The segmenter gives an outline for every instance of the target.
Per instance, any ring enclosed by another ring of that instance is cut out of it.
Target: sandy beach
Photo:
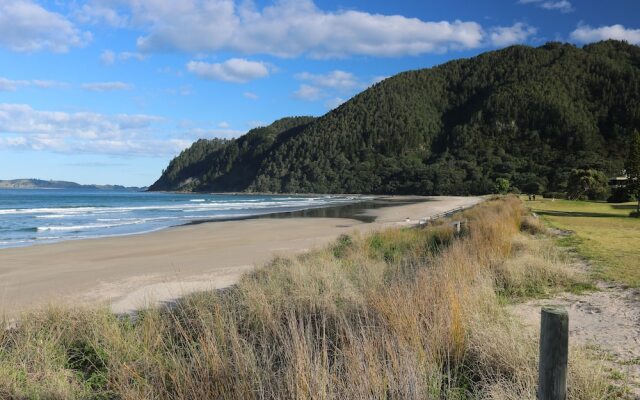
[[[231,285],[245,272],[268,261],[275,255],[300,252],[324,245],[341,234],[356,231],[366,232],[392,225],[417,224],[420,219],[460,207],[468,207],[482,200],[477,197],[430,197],[428,201],[368,210],[367,214],[377,217],[374,223],[368,223],[346,218],[310,218],[256,219],[206,223],[176,227],[148,234],[71,241],[0,250],[0,314],[11,316],[25,309],[50,304],[93,304],[106,303],[116,312],[128,312],[147,305],[178,298],[186,293]]]

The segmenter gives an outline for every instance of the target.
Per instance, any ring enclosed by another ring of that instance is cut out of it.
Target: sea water
[[[309,196],[253,195],[192,194],[74,189],[27,189],[15,190],[5,189],[0,191],[0,248],[13,247],[66,240],[137,234],[154,231],[191,222],[213,220],[238,219],[283,212],[289,212],[358,202],[363,199],[352,196]]]

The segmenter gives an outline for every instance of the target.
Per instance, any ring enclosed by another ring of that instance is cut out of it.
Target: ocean
[[[38,189],[18,190],[0,189],[0,248],[14,247],[67,240],[137,234],[155,231],[169,227],[198,221],[236,219],[276,213],[297,211],[360,202],[362,198],[351,196],[317,196],[182,194],[144,192],[62,189]]]

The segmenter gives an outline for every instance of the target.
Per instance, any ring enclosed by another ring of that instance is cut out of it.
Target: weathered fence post
[[[561,307],[543,307],[541,313],[540,349],[539,360],[539,371],[538,400],[566,400],[566,395],[567,387],[566,383],[568,356],[568,315],[566,310]]]
[[[457,233],[460,233],[461,231],[461,227],[462,221],[454,221],[452,224],[452,225]]]

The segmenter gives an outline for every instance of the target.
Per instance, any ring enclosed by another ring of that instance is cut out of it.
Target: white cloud
[[[549,10],[555,10],[559,11],[563,13],[568,13],[574,11],[573,6],[570,1],[566,0],[519,0],[518,3],[521,4],[533,4],[541,8]]]
[[[123,82],[115,81],[113,82],[95,82],[82,84],[81,86],[84,90],[100,92],[122,90],[128,90],[132,88],[132,86]]]
[[[46,89],[50,88],[59,87],[64,87],[68,85],[63,82],[44,80],[12,80],[4,77],[0,77],[0,91],[14,91],[21,87],[34,87]]]
[[[126,61],[132,59],[139,61],[144,61],[147,56],[143,54],[136,52],[122,52],[118,54],[118,59],[124,61]]]
[[[625,28],[623,25],[617,24],[616,25],[604,26],[597,28],[593,28],[587,25],[578,26],[570,35],[571,40],[582,43],[587,43],[610,39],[620,40],[624,40],[632,44],[640,44],[640,29],[635,29]]]
[[[311,82],[313,85],[341,90],[350,90],[361,87],[363,86],[352,73],[339,70],[335,70],[325,74],[314,74],[306,72],[296,74],[294,77],[299,80],[303,80]]]
[[[339,70],[335,70],[322,74],[317,74],[306,72],[299,73],[294,75],[295,79],[307,82],[300,85],[298,89],[293,93],[293,97],[305,101],[315,101],[325,99],[325,107],[329,109],[335,108],[346,101],[344,96],[349,96],[376,83],[388,78],[388,76],[377,76],[365,82],[352,73]]]
[[[32,150],[46,150],[60,152],[83,152],[103,154],[153,156],[164,155],[173,155],[190,145],[192,141],[188,138],[160,138],[155,136],[154,125],[164,120],[156,116],[137,114],[131,115],[127,114],[109,115],[87,112],[70,113],[53,111],[41,111],[24,104],[0,104],[0,148]]]
[[[124,0],[108,2],[104,0],[94,0],[83,7],[84,21],[102,22],[115,26],[127,25],[145,33],[137,39],[138,49],[143,52],[182,51],[192,53],[224,50],[241,52],[247,54],[267,54],[285,57],[304,55],[321,58],[353,55],[392,56],[414,55],[452,50],[477,48],[483,45],[484,33],[481,25],[473,21],[429,21],[397,15],[384,15],[352,10],[325,11],[316,6],[313,0],[280,0],[260,8],[253,1],[215,0],[204,1],[192,0],[156,0],[152,1]]]
[[[105,50],[101,53],[100,57],[100,61],[105,65],[109,66],[114,64],[116,60],[116,55],[113,51],[109,50]]]
[[[229,123],[225,121],[220,121],[222,122],[218,123],[218,127],[223,129],[227,129],[230,128],[230,124]]]
[[[244,92],[243,95],[245,97],[252,100],[258,100],[259,98],[259,97],[256,93],[250,92]]]
[[[265,77],[269,75],[269,69],[266,64],[262,62],[252,61],[240,58],[233,58],[221,63],[209,63],[201,61],[192,61],[187,64],[187,70],[193,73],[197,76],[203,79],[227,81],[227,82],[242,83],[252,80]]]
[[[55,52],[66,52],[72,47],[82,47],[91,40],[91,33],[80,31],[74,24],[61,14],[48,11],[40,5],[30,0],[0,0],[0,46],[19,52],[30,52],[42,50],[49,50]]]
[[[566,13],[574,11],[572,4],[568,1],[566,0],[562,0],[560,1],[546,1],[541,4],[541,7],[545,9],[552,10],[558,10],[564,13]]]
[[[324,97],[325,95],[323,91],[317,87],[305,84],[301,84],[298,89],[298,90],[294,92],[293,96],[298,99],[308,101],[315,101],[320,99]]]
[[[105,65],[109,66],[113,65],[117,61],[127,61],[131,59],[134,59],[138,61],[143,61],[146,57],[146,55],[136,52],[126,52],[116,53],[111,50],[104,50],[100,56],[100,61]]]
[[[93,24],[104,23],[113,27],[122,28],[128,26],[129,22],[129,18],[125,15],[119,13],[116,9],[112,8],[115,4],[111,2],[94,1],[89,4],[85,4],[78,8],[74,12],[74,17],[80,22],[84,24]]]
[[[490,43],[495,46],[501,47],[524,42],[531,36],[537,32],[537,29],[524,23],[519,22],[509,27],[493,27],[489,35]]]

